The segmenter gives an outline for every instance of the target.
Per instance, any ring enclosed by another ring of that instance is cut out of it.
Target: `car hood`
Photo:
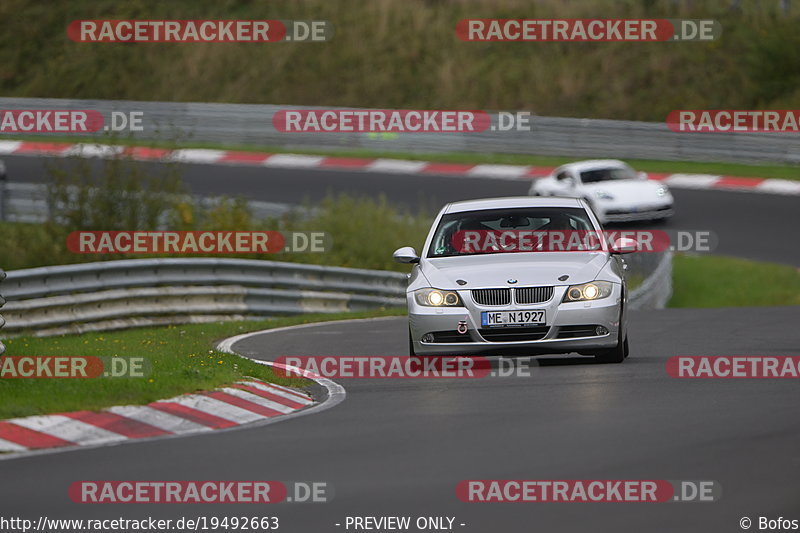
[[[508,279],[518,280],[513,286],[552,285],[564,285],[582,283],[593,281],[608,261],[608,255],[603,252],[535,252],[531,253],[502,253],[428,259],[423,260],[421,264],[423,274],[432,287],[443,289],[505,287],[510,286]],[[459,285],[456,280],[466,280],[466,285]],[[565,280],[557,279],[565,275],[569,277]]]
[[[656,194],[657,190],[664,185],[656,181],[648,180],[632,179],[630,180],[618,180],[598,182],[584,185],[585,190],[591,193],[602,190],[613,196],[615,201],[631,202],[659,200],[664,198]],[[593,196],[592,200],[597,200]]]

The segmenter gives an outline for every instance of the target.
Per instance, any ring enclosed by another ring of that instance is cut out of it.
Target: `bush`
[[[167,164],[158,168],[166,169],[159,174],[144,171],[143,164],[123,156],[100,161],[101,173],[99,177],[94,176],[92,170],[93,159],[77,157],[66,163],[48,164],[48,171],[53,183],[48,187],[48,222],[50,226],[59,225],[68,231],[89,230],[137,230],[148,231],[155,230],[167,220],[174,216],[179,203],[179,195],[184,192],[176,166]]]
[[[315,231],[327,233],[333,243],[330,251],[323,253],[230,254],[225,256],[362,268],[404,270],[403,266],[393,262],[391,255],[396,248],[407,245],[421,245],[431,221],[427,214],[415,214],[389,204],[386,198],[361,198],[344,195],[327,197],[318,205],[306,205],[279,218],[259,220],[253,216],[245,198],[197,198],[184,193],[177,168],[168,166],[161,175],[150,174],[141,163],[123,157],[96,162],[102,167],[95,173],[93,160],[60,161],[48,168],[53,184],[48,191],[49,218],[44,224],[0,223],[0,248],[5,252],[2,267],[8,270],[58,264],[140,257],[160,257],[152,254],[127,255],[113,254],[75,254],[66,249],[67,235],[73,231],[144,231],[163,230],[186,231]]]

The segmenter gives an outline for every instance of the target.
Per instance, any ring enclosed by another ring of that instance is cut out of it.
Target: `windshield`
[[[625,180],[636,179],[637,177],[633,170],[629,168],[617,168],[604,168],[581,172],[581,179],[584,184],[598,182],[616,180]]]
[[[461,256],[485,253],[553,251],[552,246],[536,247],[537,243],[541,244],[543,235],[546,239],[554,234],[583,235],[582,241],[587,233],[594,235],[595,230],[585,210],[581,208],[541,207],[469,211],[447,214],[442,217],[436,230],[427,253],[428,258]],[[580,245],[580,249],[585,250],[597,249],[600,245],[595,240],[587,246]]]

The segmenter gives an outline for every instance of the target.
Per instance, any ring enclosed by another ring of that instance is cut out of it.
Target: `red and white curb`
[[[185,395],[140,406],[118,406],[95,412],[83,411],[0,420],[0,452],[28,452],[36,450],[116,444],[132,440],[186,435],[232,428],[258,422],[275,421],[320,404],[310,396],[297,390],[253,379],[249,379],[212,391]]]
[[[437,175],[514,180],[529,180],[548,175],[555,167],[544,167],[498,164],[466,164],[386,159],[376,159],[290,154],[277,154],[206,149],[180,149],[174,150],[144,147],[128,147],[98,144],[13,141],[0,141],[0,155],[111,157],[123,154],[139,160],[166,160],[197,164],[224,164],[268,167],[343,170],[412,175]],[[800,181],[701,174],[653,174],[649,178],[662,181],[675,188],[729,190],[790,195],[800,195]]]

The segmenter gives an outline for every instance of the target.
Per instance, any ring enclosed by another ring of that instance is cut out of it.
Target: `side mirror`
[[[577,182],[575,178],[571,176],[569,176],[562,179],[563,183],[569,187],[573,188],[575,187]]]
[[[643,180],[647,180],[648,178],[648,174],[645,172],[641,172],[641,170],[638,174],[639,179]]]
[[[638,249],[638,244],[636,240],[628,238],[617,238],[614,242],[610,249],[612,254],[626,254],[636,252]]]
[[[396,262],[401,263],[419,263],[420,258],[414,248],[410,247],[403,247],[398,249],[393,253],[393,257]]]

